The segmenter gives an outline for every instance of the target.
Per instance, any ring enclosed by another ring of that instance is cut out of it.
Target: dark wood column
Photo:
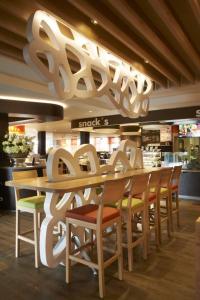
[[[89,132],[81,131],[80,132],[80,144],[89,144],[90,142],[90,133]]]
[[[8,133],[8,114],[6,113],[0,113],[0,164],[1,166],[5,166],[9,165],[9,159],[5,156],[7,155],[3,152],[3,148],[2,143],[4,139],[5,134]]]
[[[38,134],[38,154],[42,155],[40,156],[45,156],[46,154],[46,132],[44,131],[39,131]]]

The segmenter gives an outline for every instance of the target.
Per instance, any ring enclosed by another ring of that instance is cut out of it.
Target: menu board
[[[200,137],[200,123],[196,124],[183,124],[179,125],[179,136],[184,137]]]
[[[146,130],[142,129],[142,144],[147,144],[160,143],[160,130]]]
[[[171,127],[172,126],[164,126],[166,127],[161,127],[160,130],[160,142],[168,142],[172,140]]]

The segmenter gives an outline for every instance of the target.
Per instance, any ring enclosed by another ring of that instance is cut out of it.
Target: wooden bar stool
[[[147,231],[148,225],[147,212],[146,214],[148,204],[147,203],[148,186],[149,178],[149,174],[144,174],[140,175],[136,175],[132,177],[131,187],[128,198],[123,199],[122,204],[123,219],[126,225],[126,231],[127,239],[126,243],[121,244],[128,249],[128,270],[131,271],[133,270],[133,248],[140,244],[144,245],[143,246],[143,256],[145,260],[147,257]],[[134,220],[137,228],[137,220],[139,216],[142,224],[142,230],[138,237],[138,231],[136,234],[134,231],[133,224]],[[137,235],[135,241],[134,239],[134,235]]]
[[[168,237],[170,237],[171,229],[171,224],[170,205],[171,197],[170,184],[172,173],[173,168],[165,168],[165,169],[161,171],[160,190],[160,195],[159,193],[160,200],[158,203],[158,213],[159,233],[159,240],[161,244],[162,242],[162,236],[161,225],[163,222],[167,222],[167,229]]]
[[[159,197],[160,191],[160,187],[161,171],[152,171],[150,175],[149,184],[149,190],[147,198],[148,198],[148,202],[147,200],[148,206],[147,211],[147,215],[149,222],[148,232],[147,233],[148,237],[152,230],[156,231],[155,232],[155,239],[156,245],[158,248],[160,244],[159,241],[159,223],[158,208],[160,199]]]
[[[66,216],[66,282],[69,283],[70,279],[71,261],[78,262],[98,270],[99,282],[99,294],[102,299],[105,293],[104,274],[104,269],[114,262],[114,261],[118,260],[118,267],[119,279],[122,280],[123,261],[122,252],[121,227],[121,205],[123,194],[125,189],[126,179],[119,179],[121,180],[109,181],[105,182],[102,196],[100,198],[98,205],[94,204],[90,204],[67,211]],[[71,244],[72,225],[83,227],[91,230],[96,232],[97,252],[97,263],[80,258],[76,254],[85,247],[88,247],[88,243],[86,243],[79,248],[72,251]],[[113,226],[114,225],[116,226],[117,242],[117,249],[113,256],[105,261],[103,255],[103,233],[106,228]],[[117,207],[109,207],[104,205],[112,205],[114,204],[117,203]]]
[[[35,251],[35,268],[38,268],[39,262],[39,238],[40,216],[41,212],[43,212],[43,208],[45,197],[46,196],[41,195],[37,190],[37,194],[38,195],[29,197],[23,198],[20,197],[20,190],[16,188],[15,187],[16,209],[16,249],[15,253],[16,257],[19,257],[20,253],[20,241],[23,241],[31,244],[34,245]],[[25,212],[33,214],[33,230],[27,230],[23,232],[20,231],[20,214],[21,212]],[[25,171],[13,172],[12,177],[13,175],[13,180],[22,179],[33,178],[37,177],[37,171],[35,170],[29,170]],[[29,239],[31,238],[26,237],[27,234],[33,232],[34,234],[34,239]]]
[[[170,207],[171,223],[171,227],[172,231],[174,231],[173,220],[173,214],[176,214],[177,218],[177,224],[178,228],[180,225],[179,206],[179,200],[178,195],[180,179],[181,174],[182,166],[175,166],[173,169],[171,178],[170,187],[171,194],[170,201]]]

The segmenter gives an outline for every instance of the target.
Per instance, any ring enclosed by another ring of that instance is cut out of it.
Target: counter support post
[[[39,131],[38,134],[38,154],[42,155],[40,156],[45,156],[46,154],[46,132],[44,131]]]
[[[83,144],[89,144],[90,142],[90,133],[88,132],[80,131],[80,142],[81,146]]]
[[[2,143],[4,139],[5,134],[8,133],[8,114],[6,113],[0,113],[0,165],[3,166],[8,166],[9,164],[9,159],[5,156],[7,155],[3,152],[3,148]]]

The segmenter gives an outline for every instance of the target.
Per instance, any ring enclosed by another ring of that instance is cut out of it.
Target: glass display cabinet
[[[163,152],[162,155],[162,161],[164,166],[168,166],[167,165],[171,166],[179,164],[182,164],[183,169],[194,170],[200,170],[200,150],[196,148],[197,149],[191,150],[193,151],[175,152]]]

